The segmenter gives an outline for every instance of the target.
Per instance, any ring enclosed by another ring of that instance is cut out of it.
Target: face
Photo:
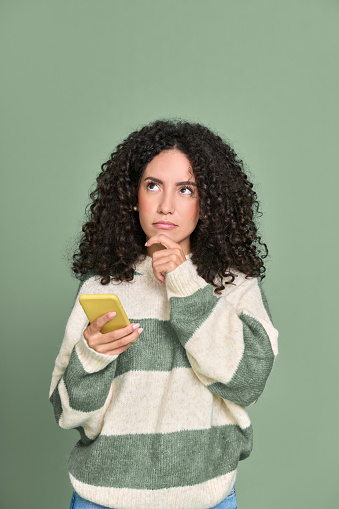
[[[182,247],[185,255],[190,253],[190,235],[194,230],[199,219],[199,197],[194,175],[188,157],[176,149],[161,151],[147,166],[142,176],[138,193],[138,206],[140,224],[146,235],[146,239],[163,232]],[[146,249],[149,256],[157,249],[167,249],[160,244],[154,244]],[[174,223],[174,227],[164,224],[154,224],[163,221]]]

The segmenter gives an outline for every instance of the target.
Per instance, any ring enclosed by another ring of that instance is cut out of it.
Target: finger
[[[92,333],[98,332],[105,324],[112,320],[116,316],[116,312],[110,312],[103,315],[102,315],[92,322],[89,327],[90,328]]]
[[[131,333],[126,336],[120,338],[112,341],[108,343],[97,345],[96,350],[100,353],[106,354],[109,352],[114,352],[114,350],[117,354],[117,350],[121,349],[137,340],[137,339],[143,330],[144,329],[140,328],[135,330]]]
[[[180,245],[174,241],[169,237],[165,234],[161,233],[163,234],[158,234],[151,237],[148,241],[144,244],[149,247],[153,244],[158,243],[164,246],[169,249],[172,248],[179,248],[180,250]]]
[[[179,264],[179,260],[176,254],[172,253],[171,255],[166,257],[162,257],[156,260],[154,260],[153,265],[153,271],[156,277],[160,276],[162,272],[163,273],[168,273],[174,270]]]
[[[174,248],[176,249],[170,249],[160,250],[153,253],[152,260],[152,265],[157,264],[162,262],[167,263],[171,261],[179,263],[185,258],[186,259],[181,249],[182,248],[178,249]]]
[[[176,257],[180,258],[185,255],[184,254],[181,247],[179,246],[175,248],[172,248],[162,249],[154,252],[152,256],[153,260],[154,261],[171,256],[174,259],[173,257],[178,256]]]
[[[140,323],[132,323],[125,327],[120,329],[102,334],[101,341],[105,344],[118,340],[130,334],[140,327]]]
[[[132,342],[120,348],[112,350],[106,352],[106,355],[116,355],[121,353],[129,348],[132,344]]]

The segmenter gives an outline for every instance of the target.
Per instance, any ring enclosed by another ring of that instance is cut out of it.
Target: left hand
[[[152,260],[152,265],[154,274],[157,280],[161,283],[165,280],[165,276],[161,273],[167,273],[171,272],[181,264],[186,261],[185,255],[180,245],[174,241],[165,234],[158,234],[151,237],[150,238],[145,245],[150,246],[153,244],[160,244],[166,247],[167,249],[158,250],[153,253]]]

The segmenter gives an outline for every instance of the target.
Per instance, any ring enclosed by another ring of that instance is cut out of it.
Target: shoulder
[[[104,286],[102,285],[101,285],[99,276],[93,275],[92,275],[82,282],[79,287],[79,293],[80,295],[86,293],[96,293],[98,288],[98,286]]]
[[[85,280],[81,281],[78,287],[77,296],[84,294],[107,293],[111,293],[112,287],[117,285],[119,283],[111,282],[106,285],[101,284],[101,276],[92,273],[87,276]]]
[[[237,294],[246,292],[251,288],[258,286],[258,277],[246,277],[246,274],[232,267],[229,272],[230,272],[235,276],[233,282],[231,282],[231,278],[228,276],[223,278],[222,282],[225,287],[221,292],[220,297],[221,295],[225,296],[229,295],[235,292]],[[218,281],[217,277],[215,281]]]

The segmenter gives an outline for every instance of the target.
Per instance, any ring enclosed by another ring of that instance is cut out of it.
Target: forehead
[[[178,150],[172,149],[163,151],[153,158],[146,167],[143,177],[152,176],[157,176],[170,181],[180,179],[185,179],[189,178],[193,181],[195,180],[193,170],[190,162],[187,156]]]

